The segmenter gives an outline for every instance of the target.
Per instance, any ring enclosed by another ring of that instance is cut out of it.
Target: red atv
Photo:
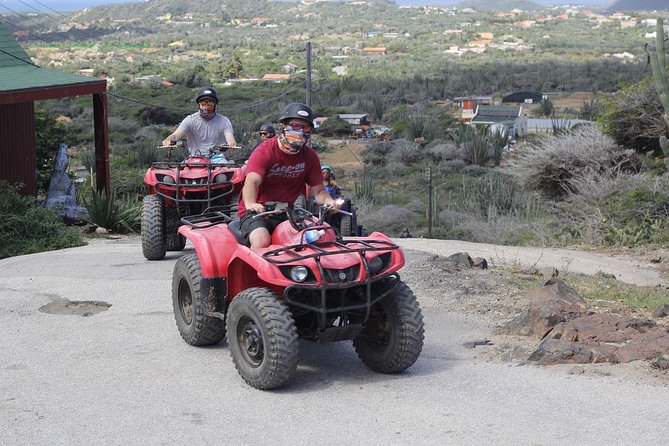
[[[226,336],[231,356],[240,375],[250,385],[259,389],[271,389],[285,384],[296,370],[298,357],[298,337],[319,342],[351,340],[360,359],[372,370],[382,373],[398,373],[412,365],[422,352],[424,329],[421,309],[412,291],[401,281],[398,271],[405,263],[402,250],[383,234],[374,231],[369,237],[341,238],[324,220],[328,208],[321,211],[318,218],[303,208],[290,208],[284,203],[265,203],[267,211],[255,217],[286,212],[289,219],[279,224],[272,235],[272,245],[267,248],[251,249],[244,244],[239,231],[239,220],[233,220],[223,212],[211,212],[198,216],[185,217],[178,232],[193,243],[197,254],[182,256],[175,265],[172,286],[173,307],[178,330],[187,343],[200,346],[218,343]]]
[[[176,231],[181,224],[180,219],[186,216],[200,214],[209,208],[216,207],[230,215],[236,215],[237,198],[241,189],[244,178],[243,166],[230,162],[218,162],[217,157],[231,147],[225,146],[217,146],[208,150],[203,155],[189,156],[181,162],[169,161],[172,155],[172,150],[180,145],[159,147],[168,149],[168,162],[155,162],[145,174],[144,181],[147,186],[148,195],[144,197],[142,205],[141,228],[142,251],[147,260],[158,260],[164,258],[167,251],[180,251],[185,247],[186,239]]]

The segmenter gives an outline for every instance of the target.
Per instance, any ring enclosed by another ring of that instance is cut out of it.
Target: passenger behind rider
[[[216,91],[210,87],[204,87],[198,91],[195,101],[198,105],[198,111],[186,117],[172,134],[163,141],[163,146],[168,146],[184,137],[187,137],[187,148],[190,156],[207,156],[210,149],[216,146],[226,144],[230,146],[236,146],[233,127],[231,121],[226,117],[215,112],[219,101]],[[222,153],[217,155],[216,162],[227,162],[226,158]]]
[[[335,175],[330,166],[326,165],[321,166],[321,171],[323,178],[323,184],[327,192],[335,199],[341,197],[344,191],[337,185]]]
[[[247,174],[238,206],[241,233],[249,242],[251,248],[268,247],[271,243],[271,234],[278,225],[287,218],[286,213],[275,216],[265,216],[256,218],[256,214],[265,211],[264,203],[271,201],[288,203],[292,205],[305,188],[305,183],[309,186],[318,204],[322,205],[327,204],[338,210],[340,205],[325,191],[322,175],[319,170],[320,162],[318,154],[308,144],[313,125],[314,114],[310,107],[302,103],[291,103],[285,107],[281,120],[284,128],[278,136],[262,142],[252,153],[247,164]]]
[[[265,141],[274,137],[276,133],[275,129],[272,125],[268,124],[264,124],[260,127],[259,131],[259,135],[260,141],[254,146],[252,150],[253,150]]]

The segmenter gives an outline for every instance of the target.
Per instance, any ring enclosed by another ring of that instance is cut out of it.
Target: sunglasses
[[[263,131],[258,133],[261,135],[259,136],[268,136],[272,135],[272,133]]]
[[[210,101],[204,100],[206,101],[200,101],[199,103],[200,105],[209,106],[214,106],[215,104],[215,102],[214,101]]]
[[[308,132],[312,129],[310,125],[297,122],[291,122],[293,123],[289,123],[285,124],[286,128],[292,128],[292,130],[304,130],[302,131]]]

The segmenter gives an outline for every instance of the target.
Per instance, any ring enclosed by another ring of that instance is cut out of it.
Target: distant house
[[[94,69],[88,68],[86,69],[82,69],[77,71],[77,74],[81,76],[92,77],[94,74]]]
[[[269,73],[264,75],[263,75],[262,79],[265,81],[275,82],[278,83],[282,82],[287,81],[290,79],[290,74],[277,74]]]
[[[528,122],[527,118],[522,111],[522,106],[512,107],[482,106],[477,106],[474,118],[470,121],[472,125],[487,125],[493,127],[500,127],[506,129],[509,135],[515,137],[526,135],[528,130]]]
[[[135,78],[135,82],[136,82],[140,84],[140,86],[144,87],[148,86],[155,85],[155,83],[161,83],[164,79],[159,75],[155,74],[153,75],[148,75],[137,77]]]
[[[288,63],[284,65],[283,64],[282,68],[285,73],[293,73],[297,71],[299,67],[296,65],[292,63]]]
[[[357,126],[364,126],[372,124],[368,119],[368,114],[340,114],[339,117],[341,119],[348,122],[349,124]]]
[[[493,105],[494,103],[492,96],[468,96],[466,97],[455,97],[454,101],[458,103],[461,110],[461,120],[464,122],[469,122],[475,117],[476,110],[479,105]]]
[[[363,52],[368,53],[372,53],[381,54],[385,55],[387,52],[386,48],[384,47],[365,47],[364,49],[363,47]]]
[[[521,91],[512,93],[502,98],[502,103],[521,103],[534,104],[541,103],[547,98],[541,92],[531,91]]]
[[[329,118],[325,117],[318,117],[314,118],[314,128],[318,128]]]

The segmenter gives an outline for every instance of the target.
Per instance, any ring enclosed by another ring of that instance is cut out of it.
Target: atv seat
[[[238,242],[239,243],[243,245],[248,246],[248,242],[242,234],[240,230],[240,222],[242,222],[238,219],[232,221],[228,223],[228,228],[230,231],[234,236]]]

